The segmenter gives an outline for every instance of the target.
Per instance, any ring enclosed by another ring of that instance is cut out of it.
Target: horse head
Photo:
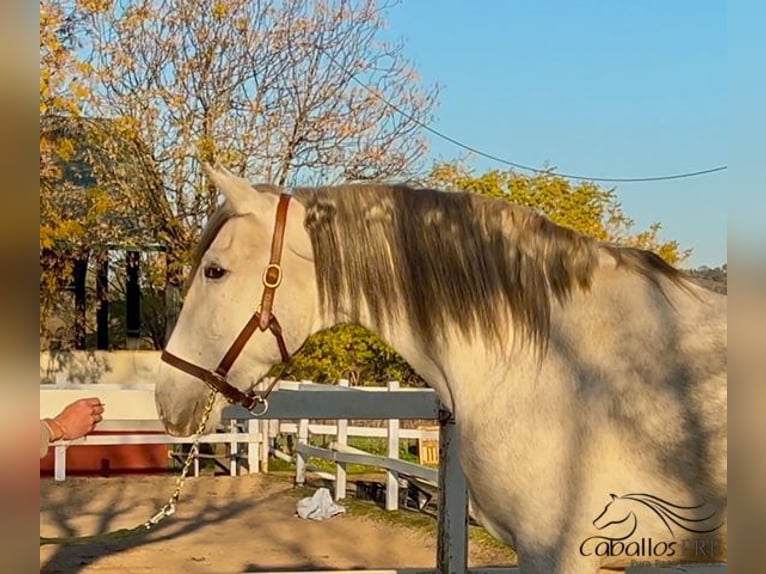
[[[318,321],[318,301],[311,239],[304,227],[305,210],[298,201],[288,201],[278,188],[252,185],[224,168],[205,166],[207,173],[227,200],[211,218],[198,246],[181,312],[163,353],[165,363],[160,369],[155,396],[159,416],[169,434],[186,437],[196,431],[206,404],[207,388],[203,381],[226,384],[234,393],[247,391],[275,365],[299,348],[315,328]],[[214,426],[227,397],[219,395],[214,405],[210,422],[204,430],[208,433]],[[220,371],[224,356],[226,364],[225,374]]]
[[[599,515],[594,519],[593,524],[597,529],[602,530],[612,525],[625,522],[633,513],[627,506],[625,499],[614,494],[610,494],[610,500]]]

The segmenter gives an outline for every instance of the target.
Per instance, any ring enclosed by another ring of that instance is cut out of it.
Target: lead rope
[[[153,516],[145,522],[130,529],[121,529],[101,535],[62,537],[40,537],[40,546],[49,545],[77,545],[100,541],[119,540],[141,536],[146,534],[164,519],[174,514],[176,510],[176,506],[186,480],[191,463],[198,454],[201,437],[213,408],[218,391],[212,388],[209,396],[189,452],[184,462],[174,490],[167,503]],[[257,414],[261,416],[268,410],[267,396],[272,392],[288,365],[283,365],[263,394],[258,397],[258,403],[263,405],[263,411]]]
[[[157,513],[145,522],[130,529],[121,529],[100,535],[63,537],[40,537],[40,546],[53,544],[67,546],[101,541],[122,540],[147,534],[153,528],[163,520],[176,512],[176,506],[188,474],[189,467],[199,451],[200,440],[212,410],[218,391],[211,390],[191,448],[183,464],[180,476],[176,479],[176,485],[172,494],[167,502]]]

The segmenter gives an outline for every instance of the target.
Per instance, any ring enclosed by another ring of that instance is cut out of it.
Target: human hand
[[[102,415],[104,411],[103,405],[97,397],[79,399],[67,406],[62,412],[52,419],[48,419],[49,425],[53,434],[52,440],[64,439],[69,440],[80,438],[91,432],[102,419]]]

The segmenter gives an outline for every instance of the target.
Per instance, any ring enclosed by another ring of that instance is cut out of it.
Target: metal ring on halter
[[[256,405],[249,409],[248,409],[250,413],[254,416],[263,416],[268,411],[269,407],[268,400],[264,398],[260,397],[256,397]],[[255,412],[257,407],[259,403],[263,406],[263,412]]]

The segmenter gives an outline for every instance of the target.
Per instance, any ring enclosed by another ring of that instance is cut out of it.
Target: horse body
[[[598,533],[592,522],[611,493],[647,492],[692,506],[702,499],[722,509],[726,502],[726,428],[721,416],[726,410],[725,375],[725,298],[698,289],[696,293],[706,304],[693,303],[684,292],[668,285],[670,302],[653,294],[654,287],[639,277],[620,276],[607,255],[590,291],[551,311],[551,342],[542,365],[531,350],[493,354],[480,338],[462,339],[455,334],[452,345],[441,349],[416,347],[411,334],[387,339],[420,372],[436,371],[427,379],[455,414],[461,443],[461,461],[467,478],[473,508],[485,528],[518,550],[524,572],[595,572],[598,566],[626,567],[640,560],[634,556],[584,558],[579,549],[584,540]],[[661,540],[669,538],[660,521],[643,521],[635,534],[637,538]],[[391,329],[392,333],[407,333],[406,321]],[[721,554],[700,556],[699,561],[722,560]],[[678,552],[665,559],[677,562]],[[725,526],[717,534],[725,538]],[[664,557],[651,556],[652,563]]]
[[[300,192],[286,236],[285,279],[275,304],[292,351],[311,333],[340,322],[356,322],[376,332],[408,361],[456,416],[461,457],[474,510],[489,532],[516,548],[523,574],[590,574],[605,566],[625,566],[645,559],[605,536],[594,523],[612,493],[647,493],[687,508],[705,503],[724,513],[726,505],[726,298],[686,283],[648,254],[599,244],[557,227],[530,212],[509,210],[486,200],[399,190],[363,206],[363,190]],[[209,170],[233,210],[201,246],[199,264],[168,348],[212,367],[230,342],[259,295],[257,275],[265,262],[274,198],[268,190],[253,191],[247,183],[222,170]],[[191,432],[206,392],[201,383],[169,371],[157,391],[158,409],[169,430],[181,434]],[[280,359],[268,334],[256,335],[230,375],[244,389]],[[663,523],[643,518],[636,527],[635,540],[682,541],[700,534],[682,531],[670,539]],[[204,278],[210,264],[227,267],[231,276],[223,281]],[[681,550],[650,559],[680,561]],[[687,556],[682,560],[717,561],[723,556]],[[485,213],[469,225],[464,210]],[[724,525],[714,533],[726,538]]]
[[[684,354],[684,342],[672,338],[660,317],[627,317],[646,306],[628,296],[618,312],[604,309],[596,284],[593,293],[574,313],[563,309],[556,311],[551,334],[552,344],[544,363],[539,369],[533,357],[514,356],[502,377],[476,379],[475,391],[460,415],[463,462],[474,505],[485,524],[518,549],[521,560],[530,566],[530,572],[592,572],[596,561],[589,565],[578,549],[584,540],[596,533],[592,521],[610,493],[646,492],[691,505],[703,500],[725,507],[726,437],[720,418],[725,409],[724,379],[718,368],[683,379],[684,363],[699,365],[710,357]],[[641,522],[637,538],[668,538],[658,522]],[[632,556],[603,559],[602,566],[628,566],[635,560]],[[721,350],[712,345],[705,351],[722,361]],[[586,332],[578,331],[583,325],[592,325]]]

